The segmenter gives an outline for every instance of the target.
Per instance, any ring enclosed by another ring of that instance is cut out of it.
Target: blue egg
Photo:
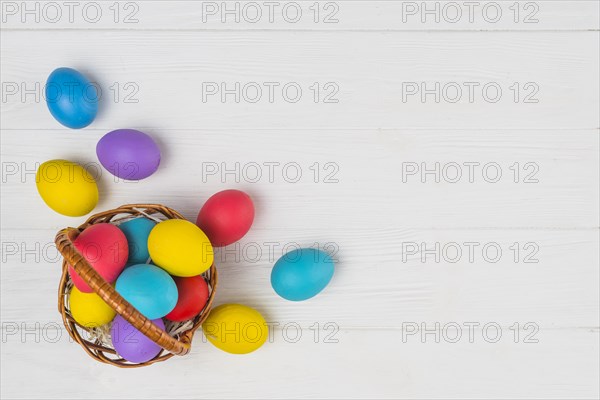
[[[173,310],[177,303],[178,297],[178,289],[172,277],[166,272],[160,268],[153,265],[145,264],[136,264],[125,269],[118,278],[116,282],[116,289],[119,294],[147,318],[152,320],[163,317]]]
[[[63,125],[70,128],[77,129],[88,126],[97,116],[99,95],[97,88],[83,75],[74,69],[62,67],[54,70],[47,79],[45,91],[46,102],[50,112],[57,121]]]
[[[307,248],[302,248],[291,251],[281,257],[274,265],[271,275],[271,284],[276,293],[285,299],[293,301],[300,301],[308,299],[320,293],[329,283],[334,273],[334,263],[331,257],[326,253],[317,249]]]
[[[150,257],[147,244],[150,232],[156,224],[154,221],[143,217],[139,217],[122,223],[118,226],[125,235],[128,243],[129,255],[127,262],[129,264],[142,264],[148,262]]]

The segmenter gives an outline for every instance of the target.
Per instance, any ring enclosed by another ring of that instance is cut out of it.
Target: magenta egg
[[[125,180],[140,180],[149,177],[158,169],[161,158],[160,150],[155,142],[150,136],[143,132],[131,129],[118,129],[108,133],[101,138],[96,147],[97,156],[100,162],[111,174]]]
[[[107,223],[100,223],[90,226],[83,231],[73,242],[76,249],[101,276],[105,280],[109,283],[114,282],[123,270],[127,261],[129,252],[128,245],[126,237],[122,231],[114,225]],[[81,292],[88,293],[93,291],[87,284],[75,271],[71,265],[68,270],[73,283]]]
[[[217,193],[210,197],[201,209],[197,218],[197,224],[208,237],[211,243],[215,247],[219,247],[226,246],[239,240],[248,232],[253,222],[255,212],[253,203],[250,197],[244,192],[237,190],[226,190]]]

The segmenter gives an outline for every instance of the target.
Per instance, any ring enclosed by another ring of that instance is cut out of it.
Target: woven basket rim
[[[83,347],[87,354],[98,361],[124,368],[141,367],[164,361],[175,355],[184,355],[190,352],[193,335],[208,316],[215,296],[218,279],[215,263],[203,275],[209,287],[209,297],[205,306],[193,319],[187,321],[187,326],[191,320],[192,325],[173,337],[155,325],[118,294],[112,285],[106,282],[89,264],[73,245],[73,241],[83,230],[92,225],[105,222],[112,223],[138,217],[161,216],[165,219],[185,219],[179,212],[160,204],[127,204],[119,207],[94,214],[77,228],[67,227],[58,232],[55,239],[58,251],[63,255],[62,272],[58,293],[58,308],[65,326],[71,337]],[[119,357],[114,348],[109,347],[98,338],[96,328],[88,328],[77,323],[70,313],[69,300],[72,285],[68,271],[69,264],[73,267],[80,277],[112,308],[126,320],[164,349],[153,359],[143,363],[132,363]],[[91,339],[83,338],[81,330],[87,332]]]

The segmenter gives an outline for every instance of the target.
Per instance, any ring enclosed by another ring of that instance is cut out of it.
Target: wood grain
[[[40,229],[39,216],[42,212],[48,228],[58,230],[69,224],[77,226],[81,219],[63,217],[48,210],[36,193],[35,172],[37,164],[53,158],[73,159],[86,166],[100,180],[101,200],[97,210],[111,209],[125,203],[152,202],[172,206],[190,219],[195,219],[202,203],[214,192],[232,187],[247,190],[255,199],[258,208],[257,229],[269,229],[284,226],[295,229],[314,224],[316,232],[324,228],[353,232],[406,228],[593,228],[598,226],[599,144],[597,131],[561,130],[495,130],[489,131],[453,130],[251,130],[189,130],[153,128],[148,130],[158,141],[163,151],[162,166],[155,175],[141,182],[118,181],[98,164],[94,145],[106,131],[94,129],[77,132],[58,130],[4,130],[2,155],[4,162],[3,207],[3,227]],[[438,168],[439,182],[434,174],[425,172]],[[473,173],[471,181],[468,163],[473,163]],[[308,207],[307,199],[317,205]],[[454,183],[459,171],[461,179]]]
[[[309,0],[264,2],[258,1],[191,1],[187,0],[121,1],[98,1],[88,5],[84,2],[70,9],[59,2],[45,0],[38,2],[37,10],[33,5],[25,6],[17,2],[7,2],[3,29],[26,30],[158,30],[311,30],[334,31],[348,30],[365,31],[465,30],[474,31],[499,30],[534,31],[543,30],[583,30],[598,29],[598,2],[582,0],[568,1],[544,0],[540,1],[504,0],[493,2],[478,2],[468,5],[463,2],[447,1],[385,1],[355,0],[317,1]],[[27,15],[26,10],[33,11]]]
[[[422,6],[451,12],[452,1],[423,1],[414,15],[406,13],[415,1],[297,1],[303,18],[292,24],[277,12],[273,21],[237,22],[207,10],[215,2],[169,1],[96,1],[103,14],[97,22],[86,21],[79,12],[92,2],[79,3],[73,20],[50,21],[52,2],[43,1],[26,4],[40,9],[41,14],[20,15],[24,2],[2,1],[0,151],[2,160],[1,211],[1,398],[11,398],[389,398],[599,398],[599,180],[599,3],[595,1],[502,1],[478,3],[477,7],[500,7],[503,17],[493,24],[476,12],[473,22],[421,14]],[[248,191],[256,202],[257,216],[253,229],[238,245],[216,251],[221,285],[214,303],[240,302],[257,308],[274,327],[270,341],[257,352],[240,358],[219,351],[196,335],[191,355],[137,371],[122,371],[93,362],[67,337],[54,304],[61,266],[52,240],[59,229],[80,224],[83,219],[59,216],[45,206],[35,190],[36,164],[56,157],[78,161],[98,174],[101,196],[97,211],[139,201],[164,203],[193,221],[202,203],[215,191],[233,187]],[[304,303],[285,302],[272,291],[268,277],[275,259],[294,246],[317,246],[334,253],[338,261],[333,283],[320,295]],[[80,131],[65,130],[48,114],[41,90],[50,71],[59,66],[74,66],[90,76],[102,90],[101,112],[92,126]],[[127,127],[144,130],[156,138],[163,155],[160,171],[140,183],[117,181],[97,165],[94,145],[107,131]],[[297,103],[264,95],[258,102],[206,95],[207,84],[270,83],[299,85],[304,93]],[[421,332],[437,325],[459,324],[463,337],[456,343]],[[440,98],[407,94],[407,83],[440,85]],[[480,89],[486,83],[502,88],[502,96],[496,103],[485,100]],[[503,336],[494,344],[483,337],[486,323],[499,327]],[[336,103],[324,103],[327,82],[337,85]],[[498,165],[503,176],[493,184],[494,171],[482,172],[483,165]],[[252,1],[226,1],[217,6],[249,8]],[[462,98],[451,101],[452,84],[463,89]],[[473,101],[468,98],[467,83],[478,84]],[[322,21],[334,6],[337,24]],[[469,342],[467,324],[475,322],[474,340]],[[471,183],[468,165],[478,165]],[[524,23],[532,9],[537,22]],[[526,343],[533,327],[537,342]],[[440,177],[422,171],[439,168]],[[456,183],[456,164],[463,175]],[[314,82],[320,93],[314,101]],[[124,23],[128,15],[139,21]]]
[[[55,66],[72,66],[87,73],[101,86],[102,112],[91,127],[106,130],[127,126],[149,126],[159,129],[224,129],[243,128],[287,130],[291,128],[386,129],[518,129],[598,129],[599,123],[594,114],[600,108],[598,70],[600,41],[595,32],[532,32],[525,36],[518,32],[487,32],[476,35],[470,32],[415,32],[408,35],[402,32],[276,32],[148,32],[82,31],[75,35],[70,31],[56,31],[50,44],[35,39],[41,34],[35,31],[7,31],[2,34],[3,60],[2,80],[17,92],[7,96],[1,115],[4,129],[43,129],[60,127],[47,112],[41,94],[47,77]],[[24,94],[26,89],[35,90],[37,82],[40,96]],[[409,94],[418,89],[420,94],[434,90],[430,95]],[[232,89],[234,94],[222,95]]]
[[[279,226],[255,229],[239,245],[217,251],[216,258],[221,282],[214,304],[238,302],[259,308],[270,322],[284,324],[292,322],[306,327],[316,323],[332,322],[344,328],[397,328],[407,321],[427,321],[444,323],[454,321],[495,322],[507,327],[516,322],[533,322],[545,328],[598,327],[599,309],[597,299],[599,282],[598,261],[598,232],[594,230],[416,230],[364,228],[355,230],[339,227],[320,228],[303,226],[292,229]],[[52,243],[53,230],[11,230],[3,239],[7,250],[2,282],[3,320],[31,324],[61,320],[54,303],[47,301],[55,292],[60,273],[60,260]],[[276,295],[269,284],[272,265],[284,252],[297,246],[315,246],[332,251],[338,261],[336,274],[330,287],[318,297],[300,304],[285,301]],[[423,249],[433,250],[439,242],[439,255],[414,250],[412,246],[425,243]],[[38,295],[34,296],[22,287],[35,287]],[[473,243],[472,259],[465,243]],[[458,259],[457,248],[463,253]]]
[[[456,343],[412,340],[402,343],[402,332],[394,330],[343,330],[334,335],[339,343],[314,342],[314,331],[302,330],[302,337],[294,344],[294,331],[290,330],[287,342],[280,330],[275,333],[275,341],[248,356],[238,357],[223,353],[197,338],[191,355],[144,369],[123,371],[92,362],[71,342],[51,331],[40,333],[38,344],[34,333],[29,333],[25,340],[21,340],[21,332],[8,336],[1,363],[5,382],[2,386],[2,397],[87,398],[122,398],[124,393],[144,393],[143,397],[165,398],[176,391],[181,399],[210,398],[315,398],[476,398],[499,397],[538,398],[542,392],[545,398],[565,398],[586,399],[597,397],[598,353],[598,330],[579,329],[575,330],[543,330],[538,333],[539,343],[514,343],[511,331],[504,331],[504,338],[495,344],[487,343],[477,331],[473,344],[466,340]],[[56,380],[69,375],[69,392],[54,390]]]

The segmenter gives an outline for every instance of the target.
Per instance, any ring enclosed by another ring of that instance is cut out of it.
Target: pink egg
[[[128,244],[124,233],[114,225],[107,223],[98,223],[87,228],[74,240],[74,246],[88,262],[107,282],[112,283],[115,281],[124,268],[128,258]],[[69,273],[74,285],[82,292],[89,293],[93,291],[75,271],[72,266],[69,266]]]
[[[248,232],[253,222],[254,216],[254,207],[251,198],[244,192],[237,190],[225,190],[215,194],[208,199],[200,211],[196,223],[208,237],[211,243],[215,247],[219,247],[226,246],[239,240]]]

